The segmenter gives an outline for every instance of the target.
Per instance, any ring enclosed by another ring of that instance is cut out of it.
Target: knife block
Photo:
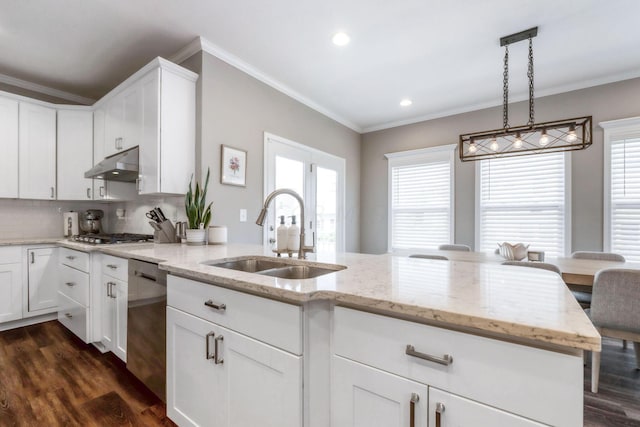
[[[176,229],[168,218],[167,220],[157,224],[160,229],[154,232],[154,243],[177,243]]]

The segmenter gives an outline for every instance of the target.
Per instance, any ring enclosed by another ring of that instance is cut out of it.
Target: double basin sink
[[[221,260],[205,261],[202,264],[220,268],[224,268],[251,273],[287,279],[309,279],[335,272],[345,269],[345,266],[334,264],[309,265],[304,261],[275,259],[267,257],[255,256],[248,256],[231,259]]]

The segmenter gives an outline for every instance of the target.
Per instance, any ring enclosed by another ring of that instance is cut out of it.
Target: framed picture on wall
[[[246,187],[247,151],[231,147],[225,145],[221,145],[221,183],[224,184]]]

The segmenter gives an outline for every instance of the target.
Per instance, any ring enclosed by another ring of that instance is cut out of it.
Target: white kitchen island
[[[405,258],[388,255],[341,254],[312,261],[347,266],[341,271],[305,280],[282,279],[204,265],[201,261],[270,254],[260,246],[242,245],[191,247],[180,245],[143,245],[125,248],[111,247],[99,249],[112,255],[154,261],[169,272],[168,345],[168,415],[180,425],[354,426],[541,425],[582,426],[583,386],[583,350],[600,351],[600,337],[559,276],[546,271],[496,265]]]

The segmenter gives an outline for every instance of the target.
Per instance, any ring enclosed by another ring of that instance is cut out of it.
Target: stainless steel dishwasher
[[[131,259],[128,264],[128,283],[129,291],[128,296],[127,341],[127,369],[146,385],[151,391],[166,402],[166,319],[167,287],[166,272],[159,269],[157,264]]]

